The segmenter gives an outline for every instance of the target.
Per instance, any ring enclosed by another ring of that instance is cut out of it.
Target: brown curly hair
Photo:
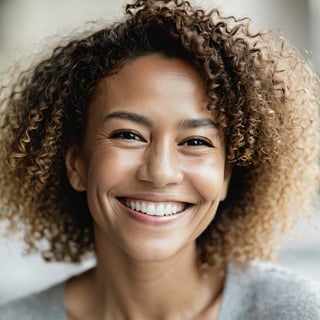
[[[300,216],[311,212],[311,204],[317,193],[318,182],[319,128],[317,104],[319,85],[317,77],[308,64],[301,59],[295,50],[289,48],[280,37],[272,33],[251,33],[249,20],[222,16],[216,8],[209,12],[193,7],[186,0],[138,0],[126,7],[126,16],[119,22],[55,48],[51,55],[26,72],[22,72],[10,91],[3,87],[1,91],[0,178],[1,219],[9,222],[9,230],[20,229],[22,224],[28,250],[40,250],[46,260],[79,262],[87,253],[94,251],[93,225],[86,201],[86,194],[74,191],[68,182],[64,160],[66,147],[81,142],[86,128],[86,114],[99,80],[116,72],[130,59],[153,53],[183,59],[195,67],[204,81],[209,101],[208,108],[214,110],[225,137],[227,159],[232,163],[233,171],[227,198],[219,207],[215,219],[197,240],[200,261],[205,265],[222,265],[230,261],[246,263],[254,259],[270,259],[277,248],[279,236],[290,231]],[[44,248],[42,244],[44,240],[49,246]]]

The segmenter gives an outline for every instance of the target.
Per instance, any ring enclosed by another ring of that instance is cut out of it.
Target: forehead
[[[175,80],[184,81],[186,86],[192,82],[197,83],[198,87],[203,87],[203,83],[200,74],[192,64],[180,58],[166,57],[159,54],[151,54],[144,56],[127,60],[122,66],[117,73],[107,78],[110,79],[121,79],[121,81],[130,80],[130,78],[153,78],[160,81]]]
[[[111,104],[116,102],[121,104],[129,101],[132,103],[137,100],[142,100],[146,103],[150,100],[154,99],[163,100],[170,99],[172,100],[186,98],[199,104],[208,100],[205,93],[203,81],[199,72],[190,64],[182,59],[174,58],[169,58],[155,54],[149,55],[128,60],[116,73],[99,81],[96,90],[95,98],[99,100],[103,99]]]

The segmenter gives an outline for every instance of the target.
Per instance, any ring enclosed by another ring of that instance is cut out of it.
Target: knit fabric
[[[320,285],[292,272],[274,265],[265,263],[253,263],[251,267],[243,270],[238,267],[230,266],[229,270],[218,320],[300,320],[320,320]]]
[[[234,266],[229,267],[223,295],[218,320],[295,320],[299,319],[304,320],[320,320],[320,286],[316,283],[303,277],[271,264],[261,263],[254,263],[248,268],[244,269]],[[64,293],[65,283],[61,283],[50,288],[44,291],[9,303],[0,308],[0,320],[65,320],[66,316],[64,308]]]
[[[0,320],[67,320],[64,307],[64,291],[65,283],[61,283],[39,293],[34,294],[24,298],[11,302],[0,307]]]

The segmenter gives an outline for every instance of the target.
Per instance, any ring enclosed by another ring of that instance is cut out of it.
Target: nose
[[[139,168],[137,172],[137,178],[141,181],[148,182],[156,188],[163,188],[168,185],[179,184],[183,179],[183,173],[181,169],[180,157],[176,145],[167,141],[163,141],[151,144],[147,150],[144,158],[144,162]]]

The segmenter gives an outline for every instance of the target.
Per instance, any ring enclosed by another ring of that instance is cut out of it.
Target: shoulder
[[[39,320],[64,319],[64,303],[63,299],[64,291],[64,283],[60,283],[40,292],[31,295],[26,297],[21,298],[0,306],[0,311],[1,319],[12,320],[20,319],[29,320]]]
[[[320,319],[320,285],[302,276],[278,266],[268,263],[262,263],[256,262],[244,269],[234,266],[230,266],[226,285],[224,298],[228,300],[228,304],[234,305],[234,312],[243,313],[247,319],[280,319],[284,320],[288,319],[298,319],[311,320]]]

